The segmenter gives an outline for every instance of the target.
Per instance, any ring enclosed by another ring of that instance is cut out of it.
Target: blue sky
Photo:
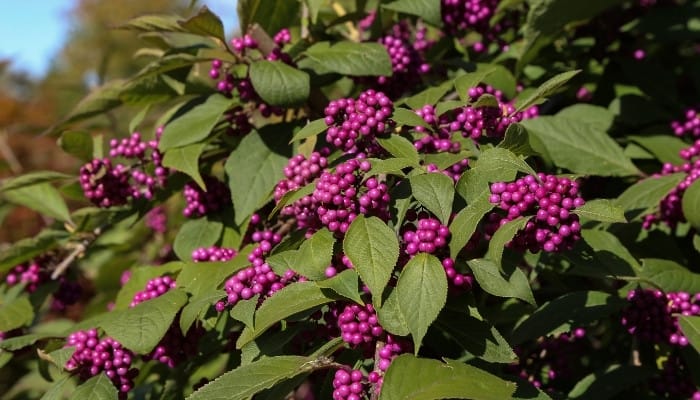
[[[67,23],[66,14],[75,0],[0,0],[4,3],[0,13],[0,59],[11,58],[13,62],[13,69],[26,71],[37,77],[41,76],[48,68],[52,56],[61,48],[70,28]],[[237,26],[236,5],[237,0],[200,0],[200,3],[206,4],[210,9],[222,18],[227,32],[231,32]]]

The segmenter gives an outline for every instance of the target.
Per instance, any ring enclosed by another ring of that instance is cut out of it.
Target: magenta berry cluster
[[[492,26],[491,20],[495,13],[499,4],[500,0],[441,0],[441,15],[445,32],[451,35],[461,35],[476,32],[482,35],[482,39],[472,45],[472,49],[478,53],[482,52],[486,49],[486,45],[491,42],[496,42],[500,44],[503,51],[507,50],[508,46],[499,36],[510,27],[515,26],[517,22],[517,13],[513,14],[508,14],[502,18]]]
[[[332,381],[333,387],[333,400],[361,400],[366,397],[367,387],[367,382],[361,370],[356,370],[347,368],[348,370],[341,369],[337,370]]]
[[[460,289],[464,289],[468,290],[472,288],[473,283],[474,279],[472,275],[467,274],[463,274],[459,272],[455,269],[455,263],[453,259],[448,257],[442,260],[441,262],[445,271],[448,281],[453,288]]]
[[[668,175],[676,173],[686,173],[685,178],[661,200],[658,211],[644,216],[643,227],[649,230],[655,223],[662,222],[674,229],[680,223],[686,221],[682,207],[682,201],[683,195],[689,186],[697,180],[700,176],[700,139],[694,142],[690,147],[680,150],[680,157],[687,161],[680,165],[675,165],[668,163],[664,164],[660,173],[654,174],[651,179],[656,177]]]
[[[429,130],[422,126],[416,126],[414,130],[426,134],[414,140],[414,146],[419,153],[427,154],[445,152],[458,153],[461,149],[461,144],[457,141],[452,140],[452,132],[449,128],[450,123],[446,113],[438,117],[434,106],[430,105],[426,105],[414,112],[433,128]]]
[[[156,206],[150,210],[146,216],[146,225],[156,233],[164,234],[167,230],[167,217],[166,210],[164,206]]]
[[[192,181],[186,183],[183,190],[183,194],[186,201],[186,205],[183,211],[184,216],[190,218],[195,218],[205,216],[219,211],[232,204],[230,191],[227,185],[216,178],[212,176],[202,176],[203,180],[205,184],[206,190],[203,190],[196,182]]]
[[[286,193],[303,187],[317,179],[328,166],[328,162],[325,156],[328,152],[324,150],[320,152],[314,152],[307,158],[300,154],[296,155],[290,159],[283,171],[285,179],[279,181],[274,190],[274,199],[278,203]],[[307,195],[293,203],[289,204],[282,208],[281,215],[288,217],[294,217],[298,228],[312,231],[320,228],[316,214],[317,205],[312,195]]]
[[[158,143],[163,131],[162,127],[156,130],[156,138],[148,141],[143,140],[140,133],[134,132],[127,138],[110,140],[110,158],[94,159],[81,167],[79,180],[86,198],[99,207],[109,207],[126,204],[130,198],[142,198],[149,200],[153,199],[156,189],[163,187],[169,172],[162,164],[162,155],[158,149]],[[129,166],[119,163],[114,164],[112,159],[118,157],[132,161]]]
[[[458,182],[463,173],[468,169],[469,165],[469,159],[465,158],[448,167],[444,169],[440,169],[437,165],[433,164],[427,164],[426,167],[427,172],[439,172],[452,179],[455,183]]]
[[[134,296],[130,304],[130,307],[134,307],[143,302],[153,299],[162,295],[176,287],[176,280],[167,275],[154,278],[148,281],[144,290],[137,292]]]
[[[391,118],[393,114],[393,103],[384,93],[369,89],[360,94],[357,99],[347,98],[332,100],[324,110],[325,122],[328,127],[325,140],[331,145],[347,153],[356,153],[372,147],[375,136],[386,133],[394,124]]]
[[[502,182],[493,183],[490,187],[491,191],[490,202],[506,212],[506,216],[496,212],[490,214],[487,232],[495,232],[497,228],[519,217],[530,217],[524,229],[517,234],[509,244],[512,248],[522,250],[554,252],[571,249],[573,245],[580,237],[581,226],[577,215],[571,212],[576,208],[585,204],[584,199],[579,196],[579,187],[577,182],[567,178],[540,173],[536,176],[529,175],[510,183]]]
[[[352,346],[357,346],[367,343],[373,343],[377,338],[381,336],[384,332],[378,321],[373,305],[369,303],[364,306],[353,304],[347,305],[338,316],[337,324],[340,330],[342,339]]]
[[[689,366],[685,363],[681,357],[675,354],[671,354],[662,364],[663,365],[659,375],[652,378],[649,383],[652,390],[661,398],[685,399],[700,400],[700,390],[694,383]]]
[[[77,331],[68,336],[65,347],[75,347],[75,351],[65,366],[67,370],[76,372],[82,380],[86,380],[101,373],[105,373],[117,389],[121,399],[125,399],[129,390],[134,387],[134,379],[138,374],[138,370],[132,367],[134,354],[112,338],[107,337],[100,339],[96,328],[85,331]]]
[[[202,247],[195,249],[192,253],[191,257],[194,262],[221,262],[228,261],[235,257],[238,254],[236,250],[231,248],[224,248],[216,246],[209,247]]]
[[[630,290],[627,296],[628,306],[623,310],[621,321],[629,333],[642,340],[653,343],[663,343],[683,347],[688,345],[688,340],[680,329],[677,315],[692,316],[700,315],[700,294],[692,295],[685,292],[674,292],[664,293],[659,290],[643,289]]]
[[[373,387],[373,391],[376,393],[380,393],[383,382],[383,378],[390,365],[394,358],[403,353],[406,352],[406,345],[403,345],[391,335],[387,335],[387,340],[376,353],[376,361],[374,370],[368,374],[368,380]]]
[[[403,240],[405,244],[405,250],[408,255],[413,256],[420,252],[432,254],[446,247],[450,233],[449,228],[441,224],[440,221],[434,218],[424,218],[416,221],[413,229],[405,230],[403,234]]]
[[[700,109],[696,109],[688,108],[685,113],[685,120],[676,120],[671,122],[671,127],[675,135],[680,137],[685,136],[689,136],[695,138],[700,137]]]
[[[316,212],[320,222],[332,232],[344,234],[354,219],[360,214],[377,216],[386,220],[388,216],[388,208],[390,200],[387,184],[381,182],[375,177],[370,177],[363,182],[364,174],[372,168],[369,161],[362,159],[351,159],[337,166],[334,172],[324,171],[318,180],[312,196],[317,205]]]
[[[36,291],[39,286],[49,280],[49,275],[40,257],[29,262],[17,265],[10,270],[5,278],[5,280],[8,286],[13,286],[19,284],[25,284],[25,290],[30,293]]]

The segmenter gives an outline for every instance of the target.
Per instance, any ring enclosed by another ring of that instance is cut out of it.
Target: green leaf
[[[506,245],[508,243],[513,239],[520,230],[524,229],[530,218],[528,217],[519,217],[499,227],[489,242],[488,250],[485,257],[493,261],[496,265],[500,266],[501,264],[503,252]]]
[[[42,183],[10,190],[5,190],[3,193],[5,198],[10,202],[30,208],[46,216],[58,219],[65,222],[71,220],[70,213],[66,204],[59,191],[49,183]]]
[[[499,363],[510,363],[516,360],[517,356],[513,351],[508,343],[498,331],[498,330],[482,318],[475,307],[469,307],[470,314],[457,312],[445,308],[441,313],[435,323],[436,327],[450,335],[462,348],[475,356],[480,358],[488,362]]]
[[[484,291],[498,297],[514,297],[525,301],[530,304],[535,305],[535,301],[527,278],[520,269],[515,268],[507,281],[501,274],[498,265],[489,259],[474,259],[467,262],[473,273],[476,280]]]
[[[505,380],[473,366],[448,359],[447,363],[430,359],[421,359],[409,354],[403,354],[393,360],[386,373],[379,400],[427,400],[453,398],[460,399],[499,400],[511,398],[516,388],[516,384]]]
[[[359,292],[359,275],[353,270],[349,269],[341,272],[332,278],[317,282],[317,285],[321,288],[326,288],[332,290],[339,295],[358,303],[364,305]]]
[[[179,24],[185,30],[192,33],[207,36],[211,36],[221,40],[222,44],[226,42],[224,28],[223,24],[217,15],[213,13],[204,5],[197,14],[184,21],[180,21]]]
[[[170,327],[177,313],[187,301],[187,296],[184,291],[177,289],[172,289],[158,297],[139,304],[135,307],[120,311],[111,312],[100,323],[106,334],[118,341],[127,348],[139,354],[147,354],[152,351],[162,338]]]
[[[19,264],[31,259],[36,256],[46,252],[51,249],[57,246],[69,237],[69,233],[62,230],[44,230],[37,235],[33,237],[23,239],[15,243],[9,248],[0,253],[0,273],[4,273]]]
[[[144,290],[149,280],[159,276],[171,275],[179,271],[185,263],[179,262],[171,262],[166,264],[158,266],[151,266],[132,268],[130,278],[122,287],[117,295],[114,305],[114,310],[120,310],[127,309],[131,303],[135,294],[140,291]]]
[[[290,20],[298,17],[299,2],[295,1],[281,0],[238,0],[238,4],[237,8],[241,32],[247,32],[253,23],[257,23],[266,32],[270,35],[273,35],[283,28],[289,27]]]
[[[554,116],[545,116],[533,119],[525,120],[521,122],[531,135],[538,138],[557,166],[568,169],[574,173],[603,176],[619,176],[640,175],[639,171],[625,155],[621,147],[603,131],[599,129],[593,124],[589,124],[584,121],[576,120]]]
[[[231,260],[224,262],[193,262],[181,263],[182,269],[177,277],[177,287],[183,289],[194,296],[204,295],[214,290],[222,284],[228,277],[242,269],[247,268],[250,264],[247,258],[249,251],[252,247],[246,247]],[[152,269],[155,267],[148,267]]]
[[[616,398],[618,394],[626,389],[636,385],[647,380],[651,377],[652,373],[650,369],[644,367],[614,364],[609,366],[604,370],[597,371],[586,376],[577,383],[566,398],[581,400],[596,400]]]
[[[536,154],[530,145],[529,140],[529,135],[526,129],[518,123],[513,123],[508,126],[504,138],[496,147],[508,150],[517,155],[528,156]]]
[[[409,177],[413,196],[419,202],[430,211],[437,216],[444,225],[448,223],[452,210],[452,205],[454,198],[455,189],[453,180],[441,173],[428,173],[426,174],[416,175]]]
[[[679,156],[679,151],[689,146],[688,144],[680,138],[666,134],[662,135],[636,136],[628,136],[627,138],[643,147],[646,150],[652,154],[662,163],[671,163],[675,165],[683,164],[686,161]]]
[[[530,175],[537,176],[536,172],[523,160],[519,156],[507,149],[497,147],[495,148],[487,149],[479,155],[477,167],[483,170],[490,171],[500,169],[511,169],[515,171],[519,171]]]
[[[210,307],[214,306],[218,301],[224,299],[227,294],[223,289],[205,294],[191,297],[188,303],[183,308],[180,314],[179,322],[179,326],[182,333],[186,334],[196,319],[202,317]]]
[[[309,372],[308,366],[310,366],[314,359],[310,357],[296,356],[279,356],[261,359],[252,363],[239,367],[220,376],[215,380],[205,385],[190,395],[186,400],[248,400],[261,391],[272,387],[281,381],[292,378],[303,373]]]
[[[434,164],[439,169],[443,170],[448,168],[468,158],[471,154],[471,152],[465,150],[458,153],[452,153],[446,152],[431,154],[424,154],[424,164]]]
[[[257,61],[250,65],[249,73],[252,84],[255,90],[267,104],[275,106],[293,106],[302,104],[307,100],[310,90],[310,79],[307,73],[299,70],[280,61],[272,61],[263,60]]]
[[[576,328],[587,325],[617,312],[627,304],[617,296],[597,291],[578,291],[568,293],[542,305],[532,314],[522,321],[515,327],[511,336],[514,344],[519,344],[531,339],[536,339],[542,336],[549,336],[571,331]]]
[[[466,207],[459,211],[453,220],[449,227],[451,233],[451,237],[449,245],[450,251],[450,257],[454,259],[468,242],[475,232],[480,221],[486,213],[493,209],[494,205],[488,201],[488,197],[481,197],[479,201],[472,202]]]
[[[647,178],[639,181],[625,190],[614,202],[622,208],[626,212],[637,210],[645,210],[651,207],[657,206],[663,198],[667,196],[673,188],[677,186],[685,177],[686,173],[678,173],[665,176]]]
[[[684,316],[682,315],[678,317],[680,326],[683,333],[687,338],[690,343],[696,350],[696,351],[700,352],[700,317],[696,316]]]
[[[486,107],[493,108],[499,108],[499,100],[493,95],[486,93],[484,93],[475,101],[470,105],[476,109]]]
[[[453,88],[453,84],[451,81],[447,81],[438,86],[428,88],[404,100],[404,103],[414,110],[420,109],[425,105],[434,105],[448,92]]]
[[[198,142],[208,137],[215,126],[221,118],[226,110],[233,105],[233,101],[219,94],[215,94],[210,96],[203,102],[191,108],[191,104],[187,103],[180,109],[186,112],[166,124],[161,138],[159,144],[159,149],[164,152],[172,148],[179,147]]]
[[[398,336],[408,336],[410,332],[408,325],[403,314],[400,309],[397,289],[393,288],[381,308],[376,308],[377,316],[381,326],[387,331]]]
[[[310,68],[319,74],[336,73],[348,76],[392,76],[392,64],[386,49],[379,43],[359,43],[348,41],[341,41],[333,45],[328,42],[319,42],[310,47],[302,54],[306,57],[299,61],[299,68]]]
[[[118,391],[106,374],[100,373],[78,386],[72,395],[72,398],[78,399],[103,400],[118,400]]]
[[[488,201],[490,194],[490,187],[489,183],[500,181],[509,182],[515,179],[517,172],[511,168],[503,167],[499,167],[493,170],[488,170],[478,167],[468,169],[462,176],[457,183],[456,188],[457,193],[469,203],[483,200]]]
[[[397,124],[402,125],[414,127],[420,126],[425,128],[432,129],[430,125],[421,117],[413,111],[405,108],[399,107],[394,109],[393,113],[392,118]]]
[[[313,282],[296,282],[285,287],[264,301],[256,313],[254,325],[255,329],[245,328],[242,332],[238,340],[236,345],[239,349],[246,344],[259,336],[266,331],[276,323],[295,314],[308,310],[314,307],[334,301],[334,297],[329,297],[324,291]]]
[[[58,125],[51,127],[48,131],[49,134],[54,134],[60,131],[67,124],[86,119],[113,109],[121,105],[120,95],[125,85],[125,80],[112,80],[99,87],[94,89],[75,106],[68,115]]]
[[[0,341],[0,349],[4,350],[13,351],[21,349],[32,345],[38,341],[47,338],[56,337],[56,335],[43,333],[38,334],[29,334],[21,336],[8,338],[4,339]]]
[[[71,375],[66,375],[54,382],[51,386],[42,396],[39,400],[61,400],[66,398],[64,393],[66,389],[66,385],[71,381]]]
[[[416,164],[419,164],[420,158],[417,151],[412,143],[407,139],[399,135],[392,134],[387,137],[377,137],[376,139],[380,146],[397,158],[405,158],[410,160]]]
[[[440,5],[440,0],[398,0],[388,4],[382,5],[382,7],[392,10],[411,15],[414,15],[419,17],[431,24],[438,27],[442,25]]]
[[[255,296],[249,299],[245,300],[239,300],[234,307],[230,310],[230,315],[232,318],[241,322],[250,329],[254,329],[254,323],[255,313],[259,300],[260,295],[256,294]]]
[[[696,293],[700,292],[700,274],[692,272],[680,265],[672,261],[668,260],[647,258],[642,260],[642,269],[639,277],[651,282],[660,289],[665,292],[670,292],[683,291],[691,293]]]
[[[51,182],[57,180],[68,179],[73,177],[69,175],[53,171],[34,171],[15,177],[1,180],[2,184],[0,187],[0,193],[35,185]]]
[[[419,165],[410,159],[404,158],[390,158],[386,159],[368,159],[371,165],[371,169],[366,173],[365,178],[382,174],[392,174],[402,176],[402,177],[406,175],[401,170],[411,167],[419,167]]]
[[[309,16],[311,20],[312,24],[316,24],[317,20],[317,17],[322,4],[324,3],[324,0],[305,0],[306,5],[307,4],[309,11]]]
[[[295,134],[290,143],[302,140],[311,137],[316,136],[326,130],[327,126],[324,119],[320,118],[309,122],[301,129],[297,132]]]
[[[683,215],[692,226],[696,228],[700,227],[700,182],[695,181],[687,188],[682,197],[682,205]]]
[[[325,274],[325,270],[331,263],[333,255],[333,247],[335,243],[335,239],[329,229],[323,228],[312,235],[312,237],[303,242],[298,252],[296,267],[294,271],[311,280],[321,280],[326,278]]]
[[[231,154],[225,164],[225,170],[229,178],[229,183],[235,211],[235,222],[239,225],[261,206],[271,193],[278,181],[284,177],[283,170],[291,156],[291,149],[288,145],[289,136],[275,129],[277,125],[269,125],[270,129],[264,129],[259,132],[254,131],[244,137],[239,145]]]
[[[422,341],[429,327],[437,317],[445,304],[447,296],[447,280],[444,269],[441,263],[435,256],[424,253],[419,253],[408,262],[401,273],[396,286],[398,305],[413,338],[415,352],[417,356]]]
[[[578,103],[563,109],[557,113],[557,116],[584,121],[589,124],[595,125],[597,129],[607,132],[613,124],[615,119],[615,114],[606,108],[590,104],[582,103]]]
[[[30,324],[34,318],[34,311],[28,297],[23,296],[11,301],[0,305],[0,331],[5,332]]]
[[[603,222],[616,223],[623,223],[627,222],[622,208],[609,199],[595,199],[587,202],[582,206],[575,209],[573,213],[590,220]]]
[[[183,172],[192,178],[202,189],[206,190],[205,184],[201,176],[199,168],[199,158],[206,145],[205,143],[196,143],[185,146],[172,148],[165,152],[162,163],[164,167],[171,168]]]
[[[170,15],[158,14],[156,15],[145,15],[134,18],[121,25],[117,26],[117,29],[130,30],[141,32],[179,32],[183,31],[182,27],[178,24],[179,17],[175,15]]]
[[[64,131],[59,140],[59,145],[65,152],[74,156],[80,160],[87,162],[93,159],[93,141],[92,137],[89,133],[80,131]]]
[[[454,79],[454,87],[461,100],[463,105],[469,102],[471,98],[468,93],[469,89],[477,87],[487,76],[494,72],[494,69],[489,68],[485,68],[474,72],[464,74]]]
[[[366,217],[359,215],[350,225],[343,241],[343,250],[350,260],[355,270],[370,290],[376,306],[381,308],[381,296],[399,257],[399,245],[397,237],[393,230],[377,217]]]
[[[551,78],[538,87],[529,97],[516,105],[517,108],[515,112],[520,112],[534,105],[538,104],[556,92],[556,90],[565,84],[582,70],[574,70],[561,73]]]
[[[47,354],[42,351],[44,350],[38,349],[37,351],[39,354],[40,358],[44,359],[50,362],[56,366],[61,370],[65,370],[65,365],[75,352],[75,347],[64,347],[53,351]]]
[[[283,275],[287,270],[295,270],[298,266],[298,256],[299,254],[298,250],[288,250],[281,252],[277,253],[270,256],[265,259],[267,263],[271,266],[272,270],[279,275]]]
[[[200,247],[208,247],[214,245],[219,239],[223,230],[223,223],[216,221],[211,221],[206,218],[199,218],[197,219],[188,221],[184,223],[175,238],[173,245],[174,252],[180,260],[187,261],[191,260],[192,251]]]

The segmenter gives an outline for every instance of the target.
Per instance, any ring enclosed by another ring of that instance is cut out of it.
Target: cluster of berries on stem
[[[186,202],[186,206],[183,211],[184,216],[190,218],[196,218],[218,212],[231,204],[231,194],[227,185],[216,178],[212,176],[203,176],[203,181],[207,190],[202,189],[197,183],[193,181],[186,183],[183,192]]]

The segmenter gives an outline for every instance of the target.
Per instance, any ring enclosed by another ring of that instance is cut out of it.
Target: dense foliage
[[[138,52],[152,61],[134,76],[104,83],[45,134],[57,136],[61,148],[84,163],[75,176],[41,170],[2,181],[2,201],[39,211],[48,221],[41,233],[13,244],[0,254],[0,390],[5,398],[192,399],[399,399],[700,398],[700,233],[700,47],[700,0],[679,0],[445,0],[343,1],[239,0],[239,14],[244,34],[227,41],[220,19],[204,7],[192,16],[146,15],[126,22],[119,28],[139,32],[150,46]],[[133,112],[128,131],[106,137],[89,133],[83,121],[119,108]]]

